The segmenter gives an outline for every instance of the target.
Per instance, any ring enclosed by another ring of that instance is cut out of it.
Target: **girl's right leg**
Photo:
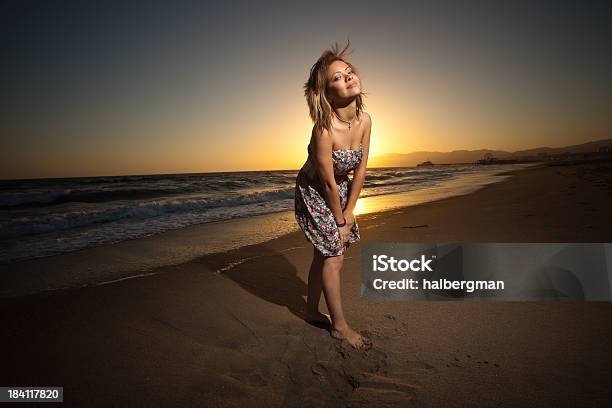
[[[328,315],[319,312],[319,305],[322,292],[322,273],[324,257],[313,245],[313,257],[308,276],[307,316],[308,320],[324,323],[331,323]]]

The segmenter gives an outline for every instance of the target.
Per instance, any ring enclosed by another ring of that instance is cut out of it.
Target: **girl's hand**
[[[343,213],[343,215],[346,221],[347,226],[350,228],[352,227],[355,222],[355,218],[353,213],[352,211],[344,210]]]
[[[343,245],[348,243],[350,227],[348,221],[348,219],[346,225],[343,226],[338,228],[340,235],[341,241]]]

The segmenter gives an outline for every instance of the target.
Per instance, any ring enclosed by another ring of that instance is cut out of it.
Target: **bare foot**
[[[327,325],[331,326],[331,319],[329,315],[318,311],[315,313],[308,312],[306,318],[307,321],[311,323],[322,325]]]
[[[332,328],[331,332],[331,336],[337,339],[343,339],[347,341],[353,348],[360,350],[367,350],[372,346],[371,342],[363,338],[359,333],[355,331],[347,325],[346,327],[342,328]]]

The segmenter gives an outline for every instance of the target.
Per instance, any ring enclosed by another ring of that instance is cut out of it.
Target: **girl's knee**
[[[326,263],[334,267],[339,269],[343,264],[344,259],[344,255],[342,253],[341,255],[326,257],[325,260]]]

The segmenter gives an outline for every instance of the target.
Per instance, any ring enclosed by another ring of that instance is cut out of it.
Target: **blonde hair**
[[[339,60],[344,62],[349,65],[355,74],[359,75],[353,65],[349,62],[345,60],[346,55],[351,55],[352,51],[347,51],[350,44],[350,39],[347,44],[340,52],[337,42],[329,49],[325,50],[319,58],[311,68],[308,80],[304,83],[304,93],[309,110],[309,114],[314,123],[316,128],[321,132],[324,128],[330,132],[333,109],[326,95],[327,84],[327,69],[333,62]],[[356,97],[356,114],[359,119],[365,106],[361,95],[365,96],[365,91],[361,94]]]

